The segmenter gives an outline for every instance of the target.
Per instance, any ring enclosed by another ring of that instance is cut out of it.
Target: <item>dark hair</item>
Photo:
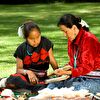
[[[80,25],[81,19],[80,17],[77,17],[71,14],[63,14],[65,15],[61,16],[60,20],[58,22],[57,26],[62,25],[64,25],[69,28],[72,28],[73,25],[76,25],[78,29],[81,29],[81,26],[84,30],[89,31],[89,28],[84,26],[83,28],[81,24]]]
[[[33,29],[35,28],[41,33],[40,29],[37,24],[32,21],[28,21],[24,23],[23,26],[23,33],[25,40],[27,38],[32,30]]]

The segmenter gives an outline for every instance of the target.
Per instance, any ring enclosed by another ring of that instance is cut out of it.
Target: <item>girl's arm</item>
[[[19,58],[17,56],[16,60],[16,64],[17,68],[16,66],[17,70],[16,68],[16,73],[20,73],[24,75],[26,75],[26,73],[24,69],[23,68],[23,61]]]
[[[23,61],[19,58],[17,56],[16,60],[17,64],[17,71],[16,69],[17,73],[19,73],[24,75],[28,75],[28,77],[31,83],[34,83],[35,81],[38,82],[38,80],[36,76],[33,71],[29,70],[25,70],[23,67]]]
[[[49,51],[50,65],[51,63],[51,65],[54,70],[57,69],[58,69],[58,65],[54,57],[53,51],[51,47]]]

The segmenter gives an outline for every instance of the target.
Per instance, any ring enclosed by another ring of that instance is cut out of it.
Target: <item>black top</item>
[[[40,43],[37,47],[33,47],[29,45],[27,41],[24,42],[20,45],[19,45],[14,54],[14,57],[18,57],[23,60],[23,68],[26,69],[42,70],[47,70],[49,67],[49,60],[50,62],[49,57],[49,53],[48,52],[50,48],[53,48],[53,45],[51,41],[44,37],[41,37],[41,39]]]

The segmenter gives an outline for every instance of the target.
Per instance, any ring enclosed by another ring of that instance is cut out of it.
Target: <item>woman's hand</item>
[[[54,73],[54,74],[58,76],[67,75],[71,75],[72,71],[71,73],[71,70],[69,70],[67,71],[61,68],[57,69],[56,69]]]
[[[27,70],[27,74],[30,82],[31,84],[36,85],[38,83],[38,79],[33,71],[29,70]]]
[[[71,68],[73,67],[69,65],[65,65],[64,67],[57,69],[54,71],[54,74],[58,76],[67,75],[71,75],[72,73]]]

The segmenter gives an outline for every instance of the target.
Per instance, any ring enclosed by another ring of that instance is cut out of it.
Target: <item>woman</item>
[[[64,36],[68,39],[68,53],[70,60],[68,64],[69,67],[69,65],[71,66],[71,70],[65,71],[63,69],[59,69],[55,70],[55,74],[58,75],[62,75],[67,74],[71,76],[71,79],[64,81],[64,86],[70,87],[68,86],[74,86],[75,88],[75,90],[83,89],[87,89],[91,91],[89,92],[100,92],[100,59],[100,44],[97,38],[90,32],[89,31],[88,27],[86,23],[84,25],[84,21],[80,18],[75,16],[71,14],[64,14],[60,19],[58,23],[58,28],[59,26],[60,30],[64,32]],[[52,86],[51,84],[49,87]],[[67,65],[66,66],[67,68]]]
[[[51,41],[46,38],[42,36],[41,37],[41,33],[40,29],[37,24],[31,21],[27,21],[29,22],[26,22],[19,28],[22,29],[23,36],[25,39],[25,41],[21,44],[19,45],[14,54],[14,56],[16,59],[17,65],[17,69],[16,74],[12,75],[8,78],[6,83],[6,87],[14,89],[13,88],[21,89],[20,88],[28,89],[34,91],[40,90],[41,86],[36,85],[42,82],[46,79],[48,78],[47,75],[47,71],[49,67],[49,64],[51,64],[51,65],[54,70],[58,68],[57,62],[56,61],[54,57],[52,49],[53,49],[53,45]]]

